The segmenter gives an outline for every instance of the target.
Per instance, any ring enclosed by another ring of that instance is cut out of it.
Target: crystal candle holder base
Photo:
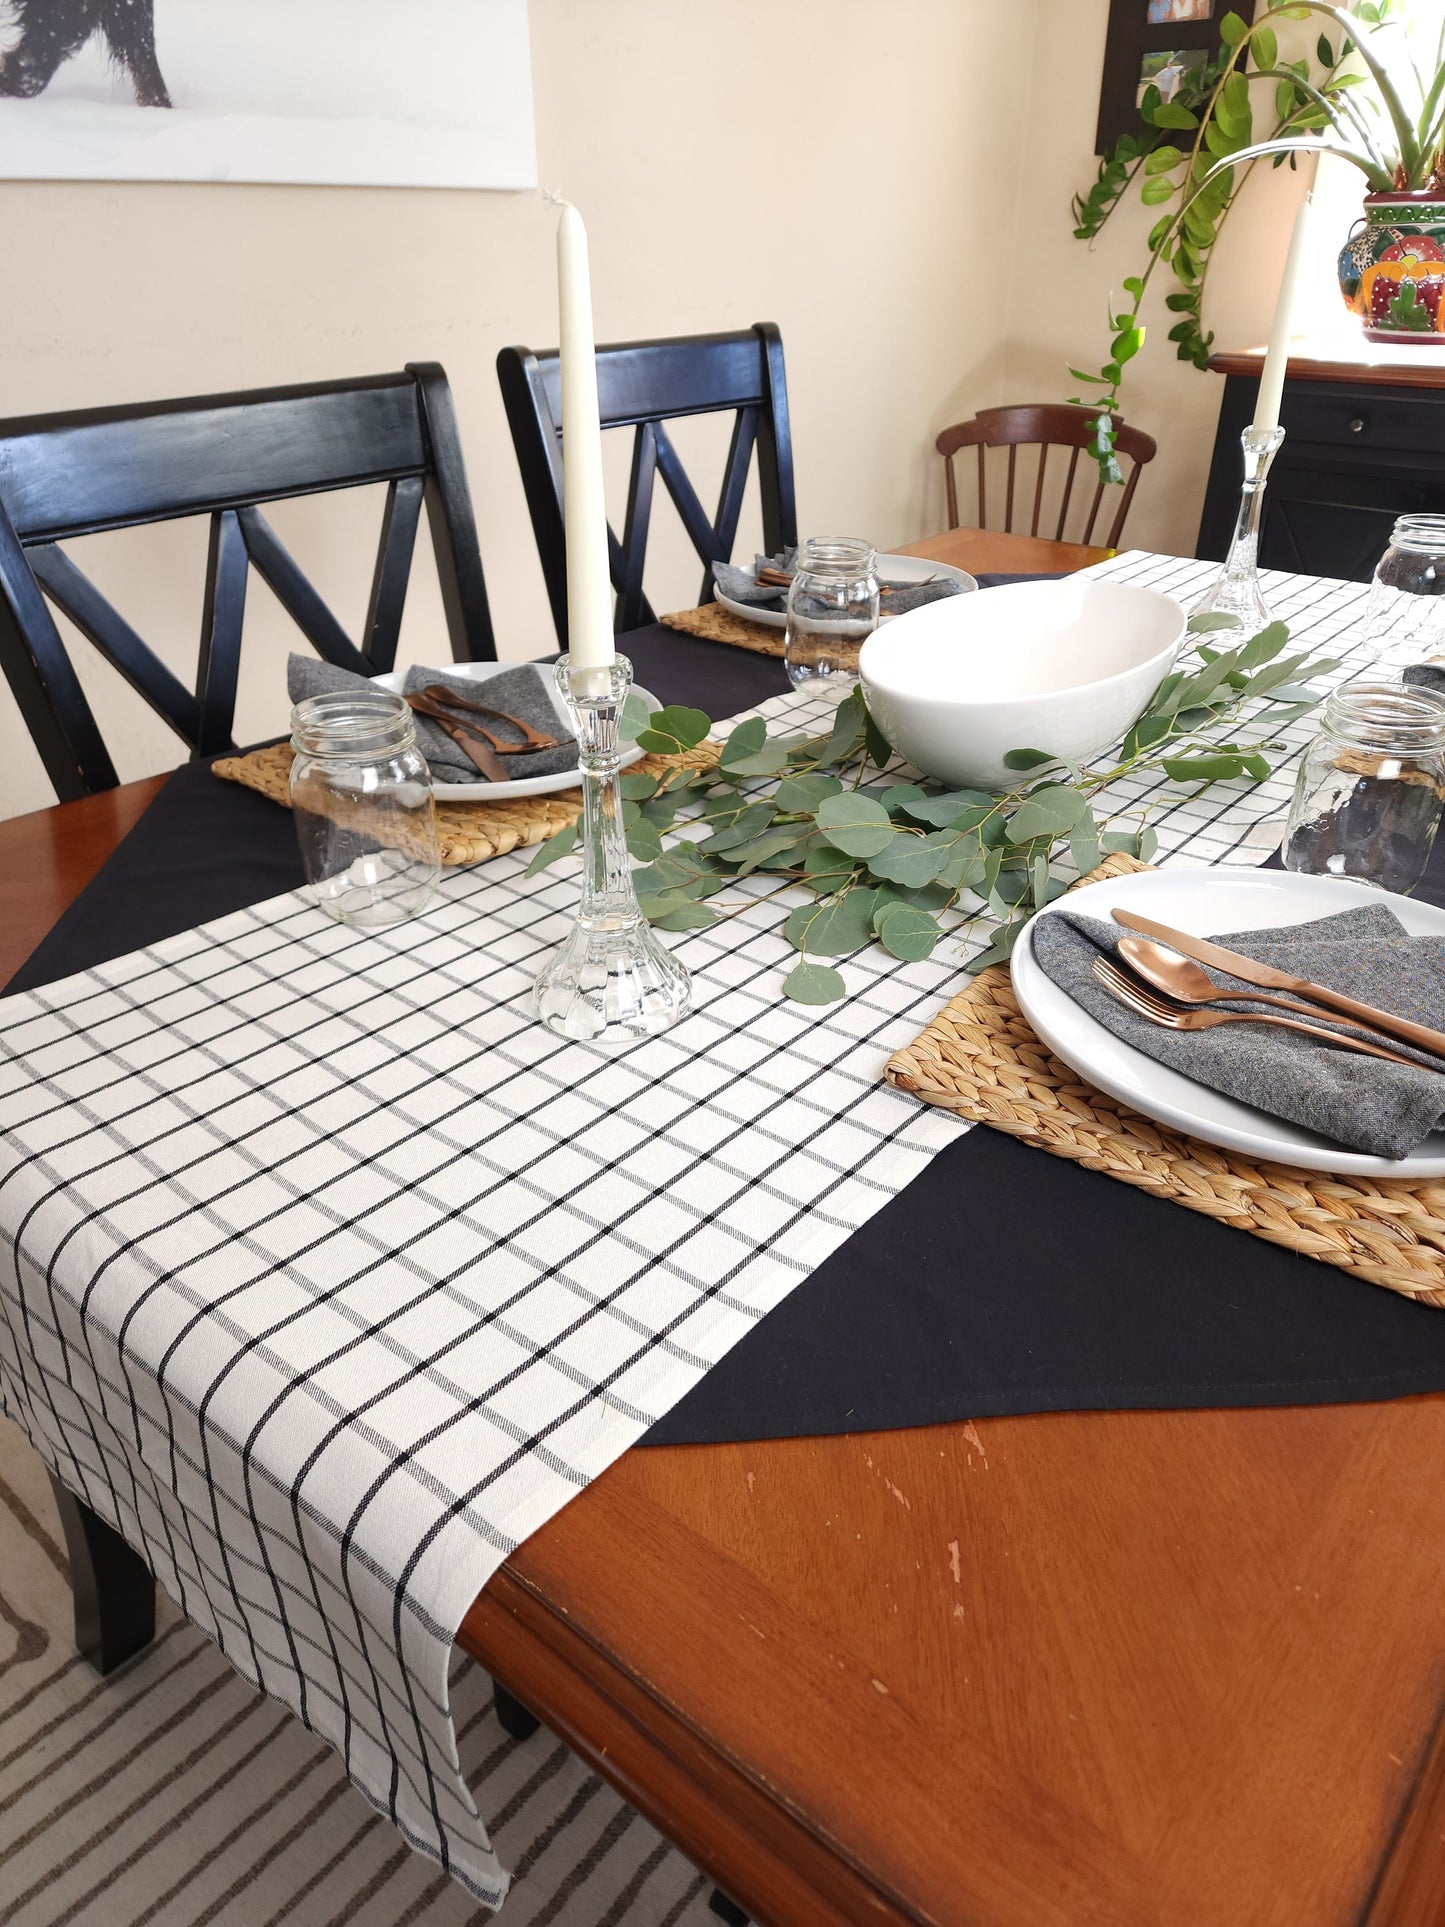
[[[621,657],[602,668],[574,669],[566,655],[556,665],[556,683],[576,732],[583,789],[581,906],[573,929],[542,970],[534,985],[534,1008],[539,1021],[553,1034],[580,1041],[622,1043],[667,1031],[691,1006],[691,976],[642,917],[632,881],[619,784],[621,710],[632,681],[631,664]]]
[[[1218,576],[1190,612],[1191,616],[1214,615],[1230,617],[1234,625],[1252,636],[1273,620],[1261,591],[1258,576],[1258,542],[1265,488],[1270,467],[1284,439],[1285,431],[1279,427],[1263,431],[1252,426],[1245,429],[1241,437],[1244,460],[1244,477],[1240,507],[1228,556]]]

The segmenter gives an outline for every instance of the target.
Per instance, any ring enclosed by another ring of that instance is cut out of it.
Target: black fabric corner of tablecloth
[[[216,776],[208,761],[179,766],[131,831],[6,986],[6,994],[39,986],[300,886],[304,878],[291,814],[255,791]]]
[[[1445,1315],[981,1127],[954,1142],[776,1308],[645,1435],[645,1444],[686,1444],[883,1429],[1022,1412],[1322,1403],[1386,1398],[1445,1389]],[[181,768],[10,985],[32,988],[296,886],[302,878],[291,816],[273,803],[194,764]],[[639,681],[661,700],[690,702],[721,718],[787,687],[780,663],[653,626],[623,639]],[[1445,902],[1445,843],[1418,894]]]

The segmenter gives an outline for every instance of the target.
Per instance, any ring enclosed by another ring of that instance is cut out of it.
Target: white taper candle
[[[1302,278],[1308,222],[1313,196],[1312,191],[1307,193],[1297,213],[1277,299],[1272,331],[1261,376],[1253,425],[1256,430],[1268,432],[1278,427],[1284,382],[1286,378],[1299,284]]]
[[[581,216],[571,204],[563,203],[557,233],[565,524],[569,649],[573,668],[605,667],[614,660],[611,590],[587,234]]]

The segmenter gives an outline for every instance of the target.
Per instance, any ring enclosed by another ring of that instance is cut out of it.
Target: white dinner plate
[[[502,782],[436,783],[435,790],[438,801],[496,801],[550,793],[576,787],[580,779],[576,763],[564,771]],[[483,682],[505,670],[519,666],[510,662],[454,662],[444,665],[444,673]],[[550,665],[543,666],[543,681],[564,730],[570,734],[573,727],[551,680]],[[406,673],[405,669],[372,677],[377,686],[401,694]],[[636,763],[646,752],[631,743],[624,748],[619,766],[624,770]],[[654,709],[663,707],[653,695],[638,686],[631,691]]]
[[[977,590],[976,579],[960,568],[921,557],[890,553],[877,556],[876,567],[881,580],[898,584],[911,584],[936,576],[948,577],[958,582],[967,590]],[[743,619],[779,629],[786,627],[786,615],[732,599],[715,585],[714,593],[718,604]],[[886,614],[881,620],[891,620]]]
[[[1329,1172],[1400,1178],[1432,1178],[1445,1175],[1445,1133],[1435,1132],[1408,1158],[1393,1160],[1342,1149],[1329,1140],[1214,1091],[1140,1052],[1101,1025],[1044,974],[1033,954],[1028,930],[1012,956],[1012,981],[1022,1011],[1051,1050],[1084,1078],[1144,1115],[1206,1141],[1273,1162]],[[1366,904],[1385,904],[1412,935],[1445,935],[1445,910],[1347,880],[1287,872],[1171,864],[1167,869],[1103,880],[1073,892],[1039,913],[1044,917],[1069,908],[1108,922],[1116,906],[1199,936],[1300,923]]]

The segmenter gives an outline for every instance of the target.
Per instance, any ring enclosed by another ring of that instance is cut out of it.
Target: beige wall
[[[539,176],[581,204],[591,224],[598,337],[614,339],[778,321],[787,347],[801,517],[809,529],[870,533],[885,546],[942,525],[941,484],[927,450],[938,425],[1002,394],[1005,293],[978,265],[1008,247],[1015,158],[1008,145],[1026,119],[1035,0],[772,0],[605,0],[531,0]],[[0,293],[0,413],[11,414],[377,371],[429,356],[445,363],[456,391],[501,652],[521,658],[555,647],[492,364],[501,344],[555,342],[553,218],[536,195],[226,185],[0,184],[0,212],[11,270]],[[180,526],[76,544],[77,556],[186,678],[193,674],[205,533]],[[365,605],[375,503],[295,505],[274,519],[346,621]],[[241,740],[281,730],[286,625],[254,583],[238,727]],[[124,778],[178,761],[176,742],[104,668],[87,666]],[[0,684],[0,815],[44,805],[52,793]],[[700,575],[662,508],[651,589],[661,607],[695,601]],[[425,661],[445,652],[438,606],[429,592],[410,608],[403,653]]]

